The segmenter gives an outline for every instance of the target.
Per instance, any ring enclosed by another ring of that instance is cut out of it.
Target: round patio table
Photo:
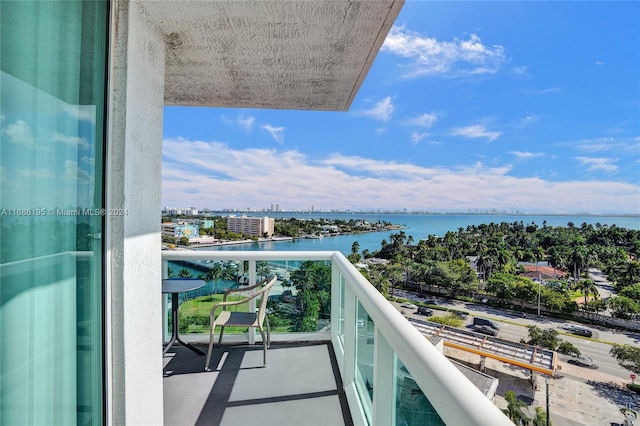
[[[197,289],[205,285],[205,281],[199,279],[177,278],[175,279],[163,279],[162,284],[162,293],[171,294],[172,328],[172,335],[170,340],[167,344],[163,351],[163,355],[168,351],[175,342],[177,342],[195,352],[201,355],[205,354],[197,348],[183,341],[180,337],[178,331],[179,327],[178,322],[179,293]]]

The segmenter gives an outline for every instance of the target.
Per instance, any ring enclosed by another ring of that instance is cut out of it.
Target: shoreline
[[[408,227],[404,225],[391,225],[383,229],[378,229],[366,231],[360,231],[352,232],[327,234],[320,237],[309,235],[298,237],[277,237],[259,238],[256,240],[227,240],[210,243],[193,243],[192,245],[186,246],[175,244],[175,248],[170,248],[168,243],[162,243],[162,250],[194,250],[199,248],[216,247],[258,243],[293,241],[301,239],[315,239],[326,238],[349,235],[353,235],[374,233],[405,229]]]

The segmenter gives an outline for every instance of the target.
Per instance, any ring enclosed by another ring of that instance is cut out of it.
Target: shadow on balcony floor
[[[174,347],[164,356],[164,413],[165,425],[297,425],[353,425],[343,389],[331,343],[326,342],[297,344],[272,344],[267,354],[267,367],[262,369],[262,346],[232,345],[215,348],[210,364],[212,371],[204,372],[205,356],[200,356],[182,347]]]

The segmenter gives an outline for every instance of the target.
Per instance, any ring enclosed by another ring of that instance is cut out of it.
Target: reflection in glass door
[[[105,1],[0,1],[0,402],[0,424],[45,424],[49,425],[98,424],[103,423],[103,336],[102,332],[103,292],[102,266],[104,113],[106,78],[105,73],[109,3]]]

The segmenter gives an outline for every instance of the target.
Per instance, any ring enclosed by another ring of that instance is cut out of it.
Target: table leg
[[[182,345],[199,354],[200,356],[205,354],[197,348],[181,340],[179,336],[178,329],[179,329],[178,312],[179,302],[178,293],[172,293],[172,301],[171,305],[172,317],[172,335],[170,340],[163,351],[163,355],[167,352],[176,341]]]

